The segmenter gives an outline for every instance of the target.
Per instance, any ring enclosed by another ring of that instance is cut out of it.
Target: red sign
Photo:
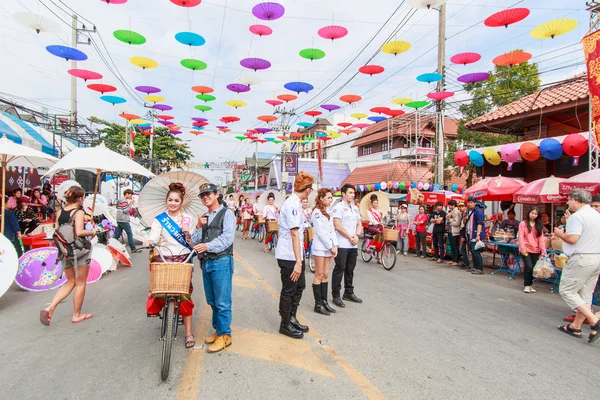
[[[61,184],[69,179],[68,175],[56,175],[51,178],[50,183],[52,185],[57,185],[57,186]]]
[[[429,206],[435,206],[438,201],[442,201],[447,207],[449,201],[452,199],[458,200],[462,198],[461,195],[458,194],[450,196],[446,196],[444,193],[424,192],[419,192],[417,201],[411,201],[411,194],[409,191],[408,197],[408,201],[413,204],[417,204],[421,205],[421,204]]]
[[[513,200],[515,203],[526,204],[553,203],[563,203],[568,200],[567,196],[558,194],[552,194],[548,195],[514,195]]]
[[[576,189],[581,189],[585,190],[589,192],[593,195],[600,193],[600,183],[573,182],[564,181],[559,183],[559,193],[566,196]]]

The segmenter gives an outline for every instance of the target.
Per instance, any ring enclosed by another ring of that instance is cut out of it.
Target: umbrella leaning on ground
[[[42,167],[48,167],[60,160],[52,156],[31,148],[13,142],[3,136],[0,140],[0,156],[2,172],[2,189],[4,192],[6,185],[6,167],[10,166],[27,167],[36,169]],[[2,212],[1,210],[2,221],[4,221],[5,207],[6,198],[2,192]],[[1,227],[1,233],[4,234],[4,225],[2,222]]]

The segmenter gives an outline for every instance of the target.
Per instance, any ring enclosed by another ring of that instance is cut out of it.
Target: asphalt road
[[[307,273],[307,289],[300,309],[301,319],[309,324],[312,332],[300,341],[278,335],[277,299],[280,286],[278,267],[272,254],[264,254],[256,241],[242,241],[239,232],[236,241],[236,273],[234,282],[233,345],[220,354],[207,354],[201,345],[191,352],[184,349],[182,332],[174,347],[170,379],[161,383],[159,372],[160,361],[159,320],[146,318],[144,306],[149,282],[145,255],[134,255],[134,268],[121,268],[89,286],[83,311],[95,314],[93,318],[77,325],[70,322],[72,308],[70,296],[58,309],[49,328],[38,322],[39,311],[52,299],[53,292],[29,293],[13,287],[0,300],[0,364],[0,399],[304,399],[572,399],[592,396],[600,386],[595,372],[600,348],[559,332],[556,327],[569,311],[558,294],[550,293],[548,284],[539,284],[537,294],[523,294],[520,278],[511,281],[504,275],[476,276],[411,257],[399,256],[397,266],[390,272],[375,264],[358,263],[355,280],[356,294],[364,299],[364,304],[349,304],[333,316],[322,316],[312,312],[311,272]],[[210,314],[205,305],[200,272],[195,274],[194,328],[199,342],[209,331]]]

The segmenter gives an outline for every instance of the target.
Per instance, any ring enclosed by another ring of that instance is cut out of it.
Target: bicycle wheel
[[[254,226],[252,229],[252,233],[251,238],[254,239],[256,238],[258,231],[258,229],[255,229]]]
[[[315,273],[315,262],[314,257],[312,254],[308,254],[307,260],[307,264],[311,272]]]
[[[168,378],[169,374],[170,366],[172,343],[173,343],[174,327],[176,322],[175,317],[175,309],[176,299],[168,299],[168,305],[166,309],[163,322],[166,326],[163,338],[163,344],[161,364],[161,378],[164,382]]]
[[[278,241],[278,237],[277,233],[273,233],[272,244],[273,249],[275,249],[277,246]]]
[[[382,265],[384,269],[389,270],[393,269],[395,265],[396,259],[396,250],[394,246],[390,242],[386,242],[382,248],[381,255]]]
[[[265,238],[265,231],[264,224],[260,224],[258,230],[258,240],[261,244]]]
[[[368,250],[367,241],[365,241],[367,240],[363,241],[361,248],[361,257],[363,261],[367,263],[370,262],[373,257],[372,253]]]

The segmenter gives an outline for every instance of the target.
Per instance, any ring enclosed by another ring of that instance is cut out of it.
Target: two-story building
[[[315,134],[319,132],[323,132],[333,128],[330,123],[328,119],[324,118],[317,118],[315,122],[312,126],[298,130],[298,132],[304,134],[303,138],[305,139],[310,137],[315,139]],[[298,153],[300,158],[311,159],[318,159],[318,149],[317,140],[311,140],[305,144],[296,144],[294,151]]]

